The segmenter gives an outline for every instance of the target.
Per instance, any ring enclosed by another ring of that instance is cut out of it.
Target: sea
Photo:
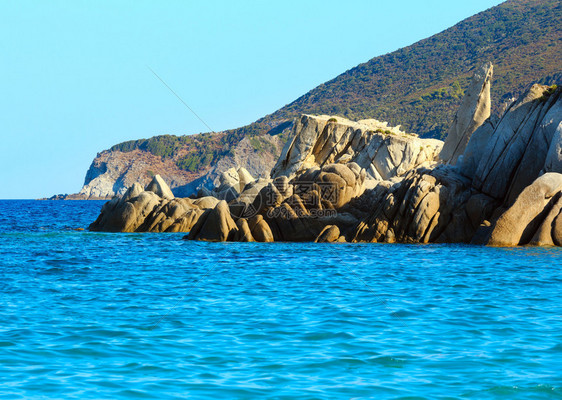
[[[103,201],[0,201],[0,399],[562,399],[562,250],[558,248],[494,248],[459,245],[324,244],[307,243],[204,243],[184,240],[184,234],[150,233],[89,233],[86,228],[97,217]]]

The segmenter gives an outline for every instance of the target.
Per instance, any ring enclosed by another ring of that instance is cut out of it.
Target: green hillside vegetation
[[[521,92],[528,85],[539,81],[549,84],[554,84],[554,75],[562,72],[562,2],[558,0],[511,0],[467,19],[441,33],[394,52],[370,60],[319,86],[290,104],[258,121],[273,126],[280,121],[290,118],[304,112],[314,114],[338,114],[350,119],[376,118],[387,121],[394,125],[400,124],[408,130],[418,133],[422,136],[443,137],[462,98],[463,90],[467,88],[475,67],[489,60],[494,64],[494,81],[492,86],[493,106],[497,112],[505,101]]]
[[[275,152],[259,135],[278,134],[289,125],[293,118],[303,113],[339,115],[353,120],[371,118],[387,121],[392,125],[402,125],[403,129],[427,137],[444,138],[475,68],[487,61],[494,63],[494,80],[492,86],[493,110],[498,111],[508,99],[516,96],[530,84],[538,82],[546,84],[562,83],[562,2],[558,0],[510,0],[463,21],[443,32],[391,53],[370,60],[317,87],[288,105],[248,126],[215,134],[203,134],[187,136],[175,136],[167,135],[126,142],[113,146],[111,150],[129,151],[139,149],[167,158],[173,158],[180,169],[194,172],[205,170],[222,156],[227,155],[240,140],[247,136],[256,153]],[[186,154],[178,156],[180,149]]]
[[[151,153],[164,159],[173,159],[178,168],[186,171],[195,172],[207,169],[222,157],[232,154],[232,150],[243,138],[248,137],[251,146],[258,155],[265,152],[272,153],[276,151],[275,147],[259,133],[266,128],[258,123],[240,128],[221,133],[202,133],[195,135],[161,135],[146,139],[133,140],[120,143],[111,147],[109,151],[129,152],[137,149]]]

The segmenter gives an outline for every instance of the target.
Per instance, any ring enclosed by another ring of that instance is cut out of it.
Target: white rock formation
[[[295,122],[292,136],[286,144],[278,161],[272,171],[272,178],[286,176],[290,178],[310,168],[320,168],[325,165],[336,163],[346,164],[354,162],[367,171],[367,179],[385,180],[402,175],[411,169],[424,164],[433,162],[441,149],[443,142],[433,139],[419,139],[417,135],[405,133],[398,127],[388,127],[387,123],[372,119],[355,122],[340,117],[304,115]]]

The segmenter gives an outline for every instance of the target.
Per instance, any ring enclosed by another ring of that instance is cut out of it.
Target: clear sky
[[[318,85],[363,62],[437,33],[474,14],[501,3],[496,0],[453,1],[449,0],[339,1],[322,0],[244,1],[79,1],[1,0],[0,5],[0,169],[1,173],[0,198],[34,198],[79,191],[90,163],[97,153],[119,142],[162,134],[190,134],[209,130],[156,79],[147,66],[155,71],[216,131],[242,126],[276,110]]]

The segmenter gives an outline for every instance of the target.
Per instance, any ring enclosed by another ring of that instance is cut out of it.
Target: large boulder
[[[257,242],[274,242],[274,237],[271,229],[268,224],[261,215],[257,215],[253,217],[248,221],[248,226],[252,236]]]
[[[89,230],[94,231],[121,232],[134,232],[143,225],[148,216],[161,204],[162,199],[152,191],[143,191],[138,195],[126,201],[116,198],[105,204],[97,220],[89,226]]]
[[[246,219],[245,218],[241,218],[236,221],[237,231],[235,235],[233,240],[239,242],[253,242],[255,241],[251,232],[250,228]]]
[[[158,196],[164,199],[174,199],[174,196],[168,185],[166,183],[161,177],[161,176],[157,174],[153,178],[151,182],[146,186],[145,191],[149,191],[154,193]]]
[[[329,225],[324,228],[315,240],[315,242],[320,243],[330,243],[337,242],[340,236],[340,231],[338,227],[334,225]]]
[[[481,160],[485,153],[485,150],[492,136],[497,125],[497,121],[491,118],[486,121],[477,129],[474,132],[471,136],[469,141],[462,156],[459,157],[456,164],[463,175],[472,179],[475,175],[476,171]]]
[[[200,218],[188,235],[188,239],[193,240],[198,240],[216,242],[232,241],[237,233],[238,229],[230,214],[230,211],[228,205],[225,201],[220,201],[214,209],[206,211]]]
[[[162,201],[160,204],[150,215],[144,222],[141,230],[148,232],[163,232],[168,231],[169,228],[181,218],[186,217],[190,217],[190,223],[197,214],[194,210],[199,210],[194,207],[190,199],[176,198],[169,201]],[[174,230],[179,228],[179,224],[176,224],[176,228],[172,228]],[[191,227],[187,227],[185,223],[187,232]],[[188,221],[185,219],[184,223]]]
[[[534,181],[530,186],[526,187],[518,197],[513,205],[504,213],[500,217],[497,221],[487,244],[493,246],[514,246],[526,244],[530,242],[551,209],[556,206],[557,198],[554,196],[562,190],[562,174],[556,173],[547,173]],[[551,220],[556,219],[552,216]]]
[[[215,197],[211,196],[206,196],[193,200],[193,204],[199,208],[204,209],[211,209],[215,208],[220,201],[220,200]]]
[[[558,192],[558,194],[554,196],[549,204],[550,206],[550,210],[543,221],[530,243],[531,245],[546,246],[561,245],[562,233],[557,226],[557,220],[562,219],[560,216],[562,213],[562,192]]]
[[[197,208],[187,209],[186,213],[174,220],[165,230],[165,232],[171,232],[175,233],[180,232],[190,232],[204,212],[202,209]]]
[[[241,167],[237,169],[237,172],[239,180],[239,192],[243,192],[245,188],[248,184],[252,184],[255,180],[252,176],[245,168]]]
[[[558,215],[553,221],[551,235],[552,235],[553,243],[557,246],[562,246],[562,212],[558,214]]]
[[[244,191],[246,186],[255,182],[255,180],[246,169],[241,167],[242,168],[230,168],[222,173],[219,178],[219,186],[211,191],[212,196],[222,200],[226,200],[228,202],[238,198],[240,194]]]
[[[469,241],[475,229],[472,225],[465,209],[468,200],[470,196],[470,181],[445,166],[433,170],[425,169],[410,172],[404,179],[387,188],[383,187],[379,190],[366,192],[363,196],[368,197],[373,205],[369,217],[363,217],[363,221],[357,225],[355,231],[351,236],[355,242],[398,242],[413,243],[444,242],[458,242]],[[360,197],[356,202],[362,202]]]
[[[544,172],[562,172],[562,121],[559,120],[562,115],[562,102],[559,101],[556,107],[558,118],[553,118],[550,120],[546,118],[546,123],[551,126],[554,131],[549,149],[548,150],[543,169]],[[548,128],[545,123],[545,128]]]
[[[315,180],[316,183],[319,187],[322,199],[331,203],[334,208],[339,208],[348,203],[352,198],[361,194],[363,190],[363,185],[365,177],[365,172],[355,168],[355,171],[343,164],[330,164],[323,167]]]

